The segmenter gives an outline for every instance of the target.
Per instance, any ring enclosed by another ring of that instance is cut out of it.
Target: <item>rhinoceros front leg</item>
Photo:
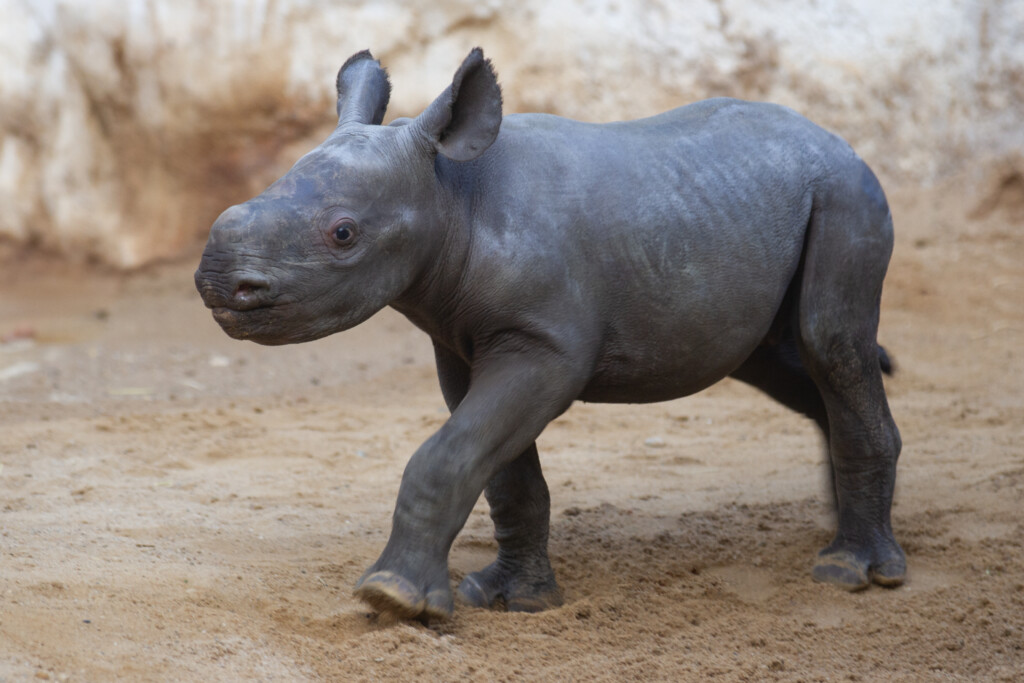
[[[568,407],[586,380],[574,372],[563,356],[546,350],[521,351],[514,353],[496,353],[478,360],[465,394],[444,426],[416,451],[405,470],[399,492],[391,535],[382,555],[357,584],[356,595],[378,609],[406,618],[444,618],[451,614],[453,607],[447,560],[450,547],[485,486],[500,472],[527,452],[544,427]],[[499,514],[501,529],[519,528],[508,515]],[[525,566],[522,551],[511,555],[517,560],[508,566]],[[459,394],[450,387],[445,390],[446,398]],[[483,583],[493,589],[499,582],[486,579]],[[548,505],[545,494],[543,504],[546,519]],[[519,531],[512,531],[510,536],[520,538]],[[540,532],[546,537],[546,522]],[[498,490],[509,488],[499,483]],[[517,465],[510,472],[521,471]]]
[[[534,444],[494,476],[485,490],[499,548],[497,559],[483,570],[469,574],[457,588],[460,599],[475,607],[493,607],[503,603],[509,611],[535,612],[562,605],[562,597],[549,562],[547,549],[550,512],[550,495],[542,474],[537,450]]]
[[[539,611],[562,604],[562,598],[549,562],[547,550],[550,513],[550,497],[541,469],[536,444],[534,442],[521,454],[497,473],[487,485],[485,492],[499,547],[497,560],[484,569],[470,574],[459,584],[458,597],[465,603],[478,607],[494,607],[501,603],[510,611]],[[460,357],[435,342],[435,357],[441,390],[450,411],[455,411],[469,389],[470,368]]]

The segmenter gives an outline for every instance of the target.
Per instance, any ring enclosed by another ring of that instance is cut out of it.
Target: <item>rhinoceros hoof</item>
[[[872,581],[877,584],[886,587],[896,587],[902,585],[906,578],[906,563],[904,558],[898,558],[880,564],[869,569],[869,574]]]
[[[354,595],[381,612],[392,614],[400,618],[409,619],[447,619],[452,615],[453,607],[450,592],[443,590],[431,590],[425,594],[410,581],[393,572],[384,570],[372,573],[363,578],[356,587]]]
[[[819,556],[812,571],[813,578],[817,581],[832,584],[850,591],[862,590],[868,587],[870,583],[867,572],[867,562],[861,562],[854,554],[847,551],[839,551]]]
[[[832,584],[852,592],[866,589],[872,582],[887,587],[899,586],[904,582],[906,574],[906,566],[902,551],[896,550],[894,554],[879,563],[866,559],[867,555],[847,550],[826,550],[819,555],[812,573],[813,578],[818,581]]]
[[[460,602],[476,607],[487,608],[495,608],[503,605],[508,612],[538,612],[563,605],[563,601],[560,590],[552,577],[535,584],[518,582],[509,574],[492,565],[484,570],[467,575],[456,590]]]

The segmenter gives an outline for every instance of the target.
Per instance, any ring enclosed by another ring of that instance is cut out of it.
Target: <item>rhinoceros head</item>
[[[309,341],[355,326],[417,285],[445,247],[444,195],[440,192],[435,162],[438,154],[455,161],[468,161],[482,154],[497,136],[501,120],[501,96],[493,70],[478,48],[469,54],[444,92],[418,117],[381,125],[390,95],[387,73],[367,50],[354,55],[342,66],[337,78],[338,126],[325,142],[298,160],[292,169],[257,197],[225,210],[214,223],[195,278],[197,288],[219,324],[230,336],[270,345]]]

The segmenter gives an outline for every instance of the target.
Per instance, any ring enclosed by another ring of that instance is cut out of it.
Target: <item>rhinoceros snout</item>
[[[269,305],[271,297],[271,288],[269,278],[259,273],[247,272],[238,272],[227,274],[212,274],[201,267],[195,274],[196,287],[208,308],[226,308],[237,311],[245,311]]]

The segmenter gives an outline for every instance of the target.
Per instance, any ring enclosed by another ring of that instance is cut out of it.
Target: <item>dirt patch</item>
[[[830,537],[820,445],[810,423],[730,380],[694,397],[652,406],[576,406],[547,429],[539,444],[553,499],[551,554],[566,597],[566,606],[535,616],[459,608],[451,621],[426,627],[375,616],[351,596],[352,585],[384,545],[400,476],[409,453],[446,419],[426,338],[390,311],[345,334],[298,347],[266,348],[231,341],[219,331],[192,290],[190,262],[123,276],[80,270],[34,258],[7,259],[0,279],[0,679],[103,680],[698,680],[1020,680],[1024,675],[1024,463],[1024,355],[1024,237],[1019,231],[1016,179],[981,211],[950,188],[893,194],[898,242],[886,290],[880,337],[899,364],[887,387],[904,443],[894,513],[894,530],[908,552],[911,579],[903,588],[847,594],[809,580],[813,555]],[[495,550],[484,503],[479,504],[456,543],[450,560],[454,580],[488,563]]]

